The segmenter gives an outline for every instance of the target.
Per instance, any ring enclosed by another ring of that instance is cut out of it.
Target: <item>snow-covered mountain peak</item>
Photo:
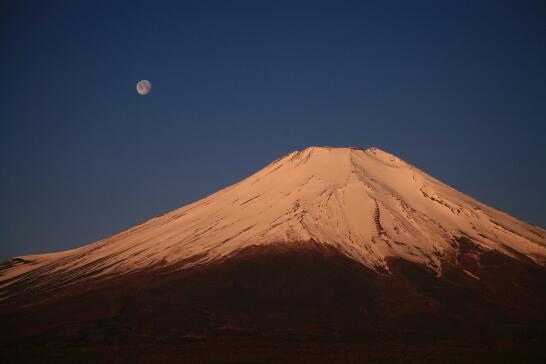
[[[312,159],[312,163],[316,165],[321,165],[325,172],[331,167],[331,164],[336,164],[345,165],[352,162],[351,158],[354,156],[359,157],[368,156],[388,166],[398,167],[409,166],[406,162],[395,156],[376,147],[366,149],[350,147],[344,147],[312,146],[301,150],[292,152],[271,164],[276,164],[281,161],[284,162],[295,163],[298,167]]]
[[[14,283],[20,278],[37,277],[55,272],[64,272],[57,280],[59,284],[76,276],[90,277],[170,265],[181,268],[223,260],[250,246],[277,244],[299,244],[310,241],[334,247],[350,258],[376,270],[387,271],[390,256],[426,265],[441,274],[444,262],[457,263],[459,249],[456,240],[462,236],[471,239],[484,250],[494,249],[517,259],[527,259],[543,266],[546,261],[546,231],[482,204],[444,184],[393,155],[374,147],[367,149],[319,147],[310,147],[289,153],[247,178],[198,201],[152,219],[121,233],[75,250],[48,255],[22,257],[8,262],[0,272],[0,287]]]
[[[376,147],[371,147],[366,150],[367,154],[372,156],[379,160],[388,165],[395,166],[408,166],[408,164],[399,158],[394,155],[384,151]]]

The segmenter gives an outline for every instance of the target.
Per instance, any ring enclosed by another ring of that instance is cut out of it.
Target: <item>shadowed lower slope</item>
[[[41,301],[30,300],[0,306],[0,318],[3,328],[1,335],[4,343],[36,343],[59,342],[80,345],[166,340],[212,340],[219,337],[230,336],[297,340],[310,339],[381,341],[420,341],[451,340],[464,342],[505,340],[512,341],[545,339],[546,275],[542,267],[512,259],[497,252],[483,251],[466,238],[460,238],[458,243],[461,255],[458,267],[444,267],[446,273],[440,277],[427,268],[404,260],[394,259],[389,262],[391,274],[377,273],[349,259],[330,247],[312,242],[290,245],[281,244],[262,247],[249,247],[218,264],[198,266],[184,271],[160,270],[112,278],[53,292]]]

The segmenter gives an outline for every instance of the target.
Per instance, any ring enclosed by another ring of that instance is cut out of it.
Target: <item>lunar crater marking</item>
[[[150,93],[151,89],[151,85],[150,81],[146,80],[141,80],[137,83],[136,87],[137,93],[142,96],[144,96]]]

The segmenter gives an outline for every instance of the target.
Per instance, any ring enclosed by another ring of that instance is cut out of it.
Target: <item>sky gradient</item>
[[[453,187],[485,203],[545,228],[546,222],[546,5],[538,1],[365,2],[223,1],[80,1],[7,1],[0,4],[0,71],[3,85],[0,89],[0,196],[2,200],[0,232],[0,258],[75,248],[111,235],[158,214],[192,202],[245,177],[283,154],[312,145],[379,147],[408,161]],[[152,81],[152,93],[142,98],[134,87],[140,78]]]

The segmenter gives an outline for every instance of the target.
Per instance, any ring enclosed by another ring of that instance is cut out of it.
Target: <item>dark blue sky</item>
[[[1,193],[0,257],[52,251],[83,245],[129,227],[159,213],[184,205],[241,179],[285,153],[312,145],[380,147],[402,158],[477,199],[533,223],[546,227],[546,8],[543,1],[497,1],[306,2],[284,1],[125,1],[4,1],[0,13],[0,60],[1,64],[0,113]],[[134,91],[137,80],[145,78],[153,82],[152,94],[142,98]]]

